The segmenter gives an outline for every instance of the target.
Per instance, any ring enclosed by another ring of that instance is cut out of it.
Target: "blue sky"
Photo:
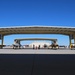
[[[0,27],[18,26],[26,26],[39,25],[44,26],[42,25],[47,26],[70,26],[75,27],[75,0],[0,0]],[[69,41],[69,40],[68,36],[60,35],[12,35],[8,36],[5,36],[4,40],[4,44],[12,44],[14,39],[16,38],[20,38],[35,37],[43,37],[52,38],[56,38],[58,39],[58,43],[62,45],[65,44],[63,45],[68,45]],[[29,41],[27,42],[24,41],[23,44],[27,43],[27,45]]]

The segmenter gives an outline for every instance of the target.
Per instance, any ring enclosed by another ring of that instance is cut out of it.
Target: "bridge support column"
[[[69,36],[69,48],[71,48],[71,44],[72,42],[71,43],[71,39],[72,41],[71,36]]]
[[[75,34],[74,36],[74,45],[75,43]]]
[[[4,36],[3,34],[1,37],[1,48],[3,48]]]
[[[19,46],[19,50],[21,45],[20,42],[20,41],[18,41]]]

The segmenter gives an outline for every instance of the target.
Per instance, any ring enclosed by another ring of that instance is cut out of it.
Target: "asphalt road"
[[[75,75],[75,54],[43,54],[45,53],[41,54],[37,53],[39,54],[0,54],[0,75]],[[71,50],[67,50],[65,51],[69,51]],[[9,49],[8,51],[10,51]],[[55,49],[54,51],[56,51]]]
[[[50,49],[0,49],[0,54],[75,54],[75,50],[65,49],[56,49],[58,50]]]

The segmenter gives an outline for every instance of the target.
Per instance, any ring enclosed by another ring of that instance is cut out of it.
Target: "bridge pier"
[[[3,48],[4,39],[4,35],[1,35],[1,43],[0,48]]]
[[[69,45],[71,49],[72,39],[74,44],[75,44],[75,35],[70,35],[69,38]]]
[[[4,36],[2,34],[2,46],[4,42]]]
[[[71,42],[72,39],[70,35],[69,37],[69,48],[71,48],[71,46],[72,40]]]
[[[74,36],[74,45],[75,43],[75,34]]]

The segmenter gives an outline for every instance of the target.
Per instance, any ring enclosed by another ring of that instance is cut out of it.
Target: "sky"
[[[62,26],[75,27],[75,0],[0,0],[0,27],[4,27],[17,26],[37,26],[35,25],[42,26]],[[58,44],[63,45],[68,45],[69,43],[69,37],[64,35],[60,35],[56,34],[58,35],[53,34],[49,35],[51,34],[46,35],[48,34],[44,35],[46,34],[42,35],[44,34],[33,35],[35,34],[32,35],[28,34],[30,35],[23,34],[25,35],[13,35],[5,36],[4,39],[4,44],[8,44],[8,45],[13,43],[13,40],[16,38],[28,38],[32,37],[33,39],[34,37],[41,38],[39,37],[53,38],[58,39]],[[24,44],[28,44],[33,41],[23,41],[20,43]]]

